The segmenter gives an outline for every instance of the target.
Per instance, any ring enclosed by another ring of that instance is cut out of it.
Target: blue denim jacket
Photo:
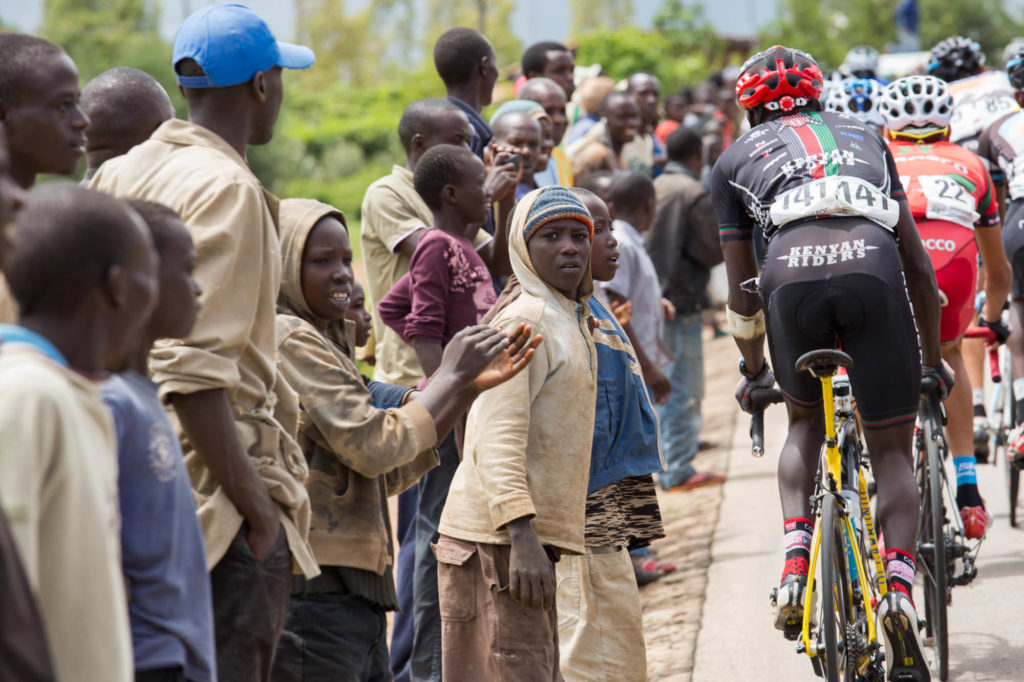
[[[624,478],[663,471],[664,467],[660,444],[658,420],[634,352],[625,333],[604,301],[595,295],[590,298],[589,304],[597,325],[593,332],[598,361],[597,396],[588,494]]]

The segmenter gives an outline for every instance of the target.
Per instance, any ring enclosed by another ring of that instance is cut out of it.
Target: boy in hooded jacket
[[[280,209],[283,272],[277,319],[278,364],[282,375],[298,397],[298,404],[278,403],[278,416],[285,425],[298,424],[298,438],[311,472],[306,484],[311,502],[310,543],[322,573],[313,580],[295,576],[284,633],[274,659],[273,680],[391,679],[385,613],[398,607],[392,571],[392,537],[386,497],[401,492],[438,463],[434,448],[480,391],[507,380],[527,364],[540,340],[531,341],[528,325],[514,326],[509,335],[483,326],[470,327],[452,338],[433,380],[413,399],[413,389],[364,380],[354,362],[355,325],[346,318],[353,289],[352,252],[343,215],[332,207],[313,200],[283,200]]]
[[[551,186],[530,192],[517,204],[509,231],[510,259],[523,293],[493,319],[492,326],[507,329],[528,323],[547,339],[528,370],[502,385],[481,394],[470,411],[463,454],[441,518],[440,539],[436,545],[443,635],[444,679],[561,680],[554,594],[555,564],[561,553],[584,553],[584,522],[596,389],[596,351],[590,334],[588,301],[593,287],[589,268],[593,220],[583,203],[567,189]]]

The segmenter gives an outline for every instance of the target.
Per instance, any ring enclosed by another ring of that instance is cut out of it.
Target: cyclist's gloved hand
[[[924,365],[922,371],[922,378],[935,378],[938,388],[938,396],[940,400],[945,400],[948,396],[954,385],[954,376],[952,371],[945,361],[941,361],[938,365]]]
[[[1011,333],[1011,328],[1001,317],[994,321],[988,321],[982,315],[979,319],[979,325],[988,329],[995,333],[997,343],[1004,344]]]
[[[758,373],[749,375],[741,370],[742,376],[736,388],[735,396],[742,410],[749,413],[753,410],[750,395],[754,389],[768,389],[772,388],[775,382],[774,376],[766,360]]]

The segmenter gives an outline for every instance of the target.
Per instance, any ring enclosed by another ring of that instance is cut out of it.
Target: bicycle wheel
[[[922,425],[925,456],[918,478],[920,487],[922,512],[919,524],[918,562],[923,574],[926,614],[926,632],[932,637],[939,680],[946,680],[948,675],[948,638],[947,634],[948,576],[946,541],[944,529],[945,511],[943,498],[944,474],[943,469],[944,449],[934,442],[932,435],[938,422],[930,415],[925,417]]]
[[[854,682],[857,673],[854,665],[847,665],[847,654],[846,640],[851,628],[852,596],[842,529],[842,520],[834,495],[825,495],[822,501],[821,519],[822,527],[820,552],[822,557],[820,590],[822,597],[819,636],[819,642],[823,642],[823,649],[818,651],[824,660],[825,678],[831,682]]]

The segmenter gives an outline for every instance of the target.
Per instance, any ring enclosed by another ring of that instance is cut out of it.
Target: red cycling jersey
[[[944,298],[940,326],[940,341],[945,344],[960,337],[968,327],[973,314],[973,303],[977,273],[977,248],[974,238],[974,227],[999,225],[998,207],[994,197],[992,180],[981,159],[971,152],[949,141],[923,145],[907,141],[890,141],[890,147],[923,243],[931,258],[936,275],[937,284]]]
[[[999,221],[998,207],[995,200],[992,180],[982,160],[974,153],[956,144],[945,141],[929,144],[922,144],[900,140],[891,140],[889,145],[913,215],[918,220],[942,220],[967,227],[996,225]]]

